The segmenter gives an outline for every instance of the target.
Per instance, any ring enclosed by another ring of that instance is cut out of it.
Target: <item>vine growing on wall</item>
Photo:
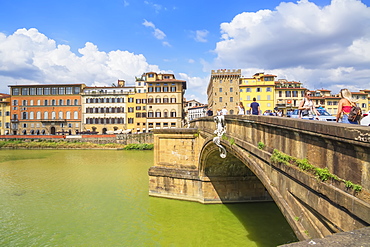
[[[288,155],[278,151],[275,148],[271,157],[271,161],[274,162],[281,163],[290,166],[294,165],[298,166],[301,170],[309,172],[322,181],[326,181],[330,179],[345,183],[346,188],[351,189],[352,189],[356,192],[360,192],[362,190],[362,186],[357,184],[355,184],[350,181],[339,178],[337,175],[331,173],[328,169],[329,168],[320,168],[313,165],[309,163],[310,162],[306,159],[299,159]]]

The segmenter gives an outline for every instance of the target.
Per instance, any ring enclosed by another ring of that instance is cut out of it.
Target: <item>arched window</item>
[[[158,118],[162,117],[161,116],[161,111],[159,110],[158,109],[155,113],[155,117]]]
[[[63,112],[61,111],[59,111],[58,117],[59,119],[63,119]]]
[[[171,110],[171,112],[170,117],[174,117],[172,118],[176,117],[176,111],[175,110]]]
[[[68,111],[66,113],[66,119],[71,119],[71,113],[72,112]]]
[[[148,99],[148,103],[154,103],[154,101],[153,97],[150,96]]]
[[[169,103],[169,99],[168,96],[164,96],[163,101],[163,103]]]
[[[163,115],[164,118],[168,118],[168,110],[166,108],[163,113],[164,113],[164,117]]]
[[[149,111],[148,114],[148,118],[153,118],[154,116],[154,115],[153,111]]]
[[[176,103],[176,98],[177,97],[173,96],[172,95],[170,103]]]
[[[78,119],[78,111],[74,111],[74,119]]]
[[[30,112],[30,119],[34,119],[34,112]]]
[[[78,105],[78,99],[75,99],[74,101],[74,105]]]
[[[155,100],[155,103],[161,103],[161,99],[158,95]]]
[[[66,105],[69,105],[67,106],[71,105],[71,100],[69,99],[67,99]]]
[[[54,98],[51,103],[53,107],[54,106],[56,105],[56,100]]]
[[[57,112],[53,111],[52,110],[51,119],[56,119],[56,113]]]
[[[27,112],[23,112],[22,115],[22,119],[26,119],[24,120],[28,119],[27,116]]]
[[[59,101],[59,105],[62,106],[64,102],[63,103],[63,99],[60,99]]]
[[[36,118],[39,119],[41,119],[41,112],[37,112],[36,114]]]
[[[44,119],[47,120],[48,118],[48,112],[44,112]]]

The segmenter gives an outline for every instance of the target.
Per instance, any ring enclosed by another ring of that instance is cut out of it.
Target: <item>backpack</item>
[[[362,115],[362,112],[360,107],[359,107],[355,104],[353,104],[349,114],[348,115],[348,119],[353,122],[356,122],[360,120]]]

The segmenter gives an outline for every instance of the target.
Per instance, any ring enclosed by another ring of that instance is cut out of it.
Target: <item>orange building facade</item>
[[[11,116],[11,134],[18,135],[37,135],[60,134],[64,135],[69,134],[76,134],[81,132],[81,116],[82,108],[81,93],[85,85],[83,84],[54,84],[50,85],[10,85],[11,103],[10,118]]]

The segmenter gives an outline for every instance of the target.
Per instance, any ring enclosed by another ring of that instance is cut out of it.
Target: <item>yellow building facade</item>
[[[10,115],[11,103],[11,99],[9,94],[4,94],[0,93],[0,135],[6,135],[10,134],[10,122],[11,120]]]
[[[259,103],[261,111],[260,114],[262,114],[267,110],[273,111],[275,104],[275,75],[271,75],[262,73],[257,73],[250,78],[240,78],[239,88],[240,100],[248,112],[250,108],[250,104],[253,102],[253,98],[256,98],[257,103]]]

